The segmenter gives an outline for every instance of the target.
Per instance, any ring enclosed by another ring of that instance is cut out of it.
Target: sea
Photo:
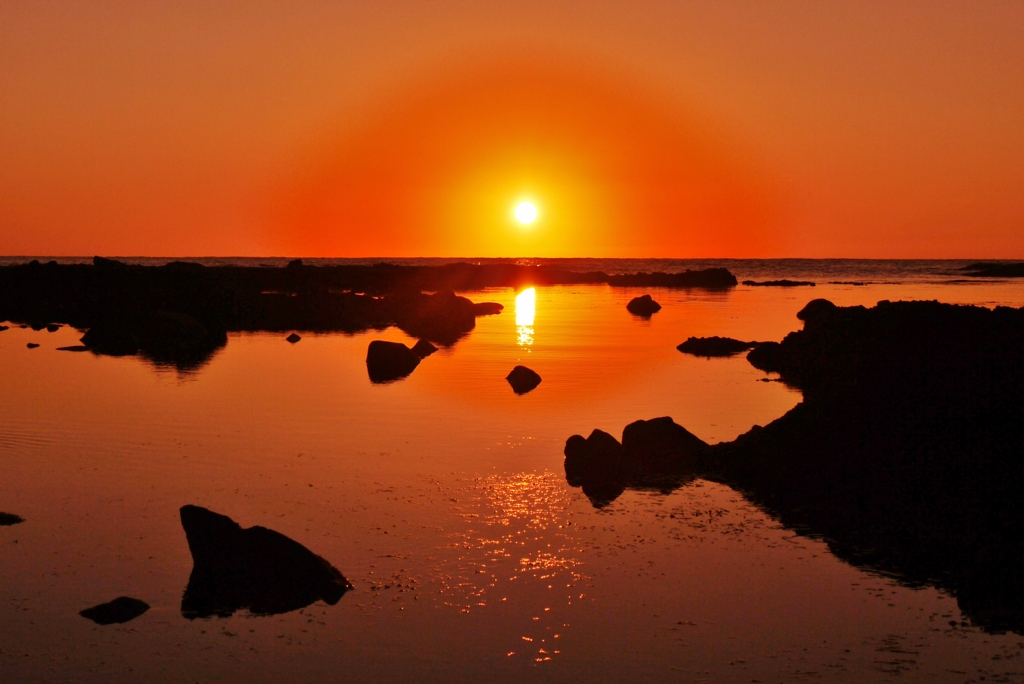
[[[350,334],[301,334],[293,345],[280,333],[235,333],[207,363],[184,371],[142,359],[63,352],[83,334],[65,325],[52,333],[12,325],[0,334],[0,509],[25,520],[0,529],[0,682],[527,682],[755,682],[1024,681],[1024,634],[993,632],[975,624],[940,583],[910,583],[836,558],[826,539],[788,528],[728,486],[700,479],[668,490],[630,490],[599,507],[565,480],[563,449],[567,437],[600,428],[616,436],[632,421],[667,415],[708,443],[727,441],[785,414],[802,400],[800,393],[751,366],[743,356],[707,359],[684,355],[675,346],[693,335],[776,341],[803,325],[795,314],[818,297],[845,306],[904,300],[932,300],[981,306],[1024,306],[1024,279],[968,278],[963,269],[972,261],[567,259],[308,259],[309,264],[426,264],[507,261],[613,273],[726,267],[741,280],[805,280],[816,285],[788,288],[740,286],[724,291],[641,289],[588,285],[494,288],[460,294],[505,305],[501,314],[479,318],[468,336],[428,357],[406,379],[371,384],[364,361],[371,340],[416,342],[397,328]],[[285,534],[336,566],[354,586],[340,600],[273,615],[255,615],[244,609],[227,616],[190,619],[180,608],[193,563],[177,511],[185,504],[201,505],[247,526],[263,526]],[[80,611],[123,595],[143,600],[151,609],[128,623],[100,626],[79,615]],[[517,396],[504,378],[515,365],[527,365],[543,377],[536,390]],[[647,292],[664,307],[648,320],[629,315],[624,305]],[[281,266],[290,259],[204,258],[198,263]],[[129,263],[160,264],[172,259],[126,258]]]

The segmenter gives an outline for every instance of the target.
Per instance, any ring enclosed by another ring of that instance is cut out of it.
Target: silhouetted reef
[[[809,286],[813,287],[817,284],[812,281],[798,281],[786,279],[762,281],[746,280],[741,283],[746,286],[765,287],[794,287]]]
[[[760,344],[759,342],[750,342],[727,338],[714,336],[705,338],[691,337],[676,347],[678,351],[688,354],[708,358],[715,357],[729,357],[750,350]]]
[[[100,625],[121,624],[128,622],[140,616],[149,610],[150,606],[142,600],[123,596],[109,602],[81,611],[80,615]]]
[[[182,599],[181,612],[188,619],[216,616],[227,617],[243,607],[258,615],[279,614],[302,608],[320,600],[332,606],[352,587],[346,578],[327,561],[293,540],[277,532],[258,526],[243,528],[231,519],[198,506],[186,505],[180,509],[181,522],[186,535],[194,566]]]
[[[565,443],[567,481],[601,492],[594,505],[605,505],[627,486],[675,488],[699,476],[733,486],[790,528],[825,541],[838,558],[913,585],[935,585],[953,593],[966,616],[988,630],[1024,632],[1024,442],[1024,309],[968,307],[928,302],[880,302],[876,307],[837,307],[825,300],[813,300],[799,314],[805,329],[790,334],[780,343],[759,344],[747,356],[755,367],[780,374],[782,381],[803,391],[804,401],[767,427],[755,427],[734,441],[704,448],[663,417],[665,438],[647,446],[626,448],[609,435],[590,446],[578,435]],[[677,455],[663,444],[676,445]]]
[[[8,513],[0,512],[0,526],[8,526],[13,525],[24,522],[24,519],[22,517],[12,514]]]
[[[1020,277],[1024,277],[1024,262],[1007,263],[997,262],[977,262],[965,266],[961,269],[966,275],[974,277],[1015,278]]]

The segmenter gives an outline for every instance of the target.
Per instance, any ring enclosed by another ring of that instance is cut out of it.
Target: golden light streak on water
[[[534,328],[536,297],[536,291],[534,287],[525,289],[517,295],[515,309],[517,332],[517,343],[522,347],[528,347],[532,345],[534,340]]]

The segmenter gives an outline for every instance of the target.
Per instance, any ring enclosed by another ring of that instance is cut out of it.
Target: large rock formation
[[[646,478],[664,477],[678,487],[697,474],[735,487],[790,528],[824,539],[839,559],[893,576],[911,585],[934,584],[954,594],[966,616],[986,629],[1024,632],[1024,497],[1024,346],[1024,309],[966,307],[927,302],[880,302],[875,308],[841,307],[816,299],[799,312],[805,327],[780,342],[759,345],[748,354],[749,362],[763,370],[779,373],[784,382],[803,391],[803,402],[767,427],[756,427],[732,442],[710,446],[688,469],[678,457],[669,457],[665,466],[652,457]],[[580,438],[573,436],[566,446],[566,473],[571,484],[579,481],[578,470],[570,465],[569,452],[580,447]],[[666,439],[683,449],[693,441],[682,436]],[[635,474],[618,479],[618,486],[634,486]]]
[[[327,561],[300,544],[277,532],[258,526],[243,528],[228,517],[197,506],[187,505],[180,509],[181,522],[186,535],[194,566],[182,600],[181,611],[189,619],[214,616],[227,617],[243,607],[258,615],[278,614],[302,608],[318,600],[334,605],[352,587],[346,578]]]

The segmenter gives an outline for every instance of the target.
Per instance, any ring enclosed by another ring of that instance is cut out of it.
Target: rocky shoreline
[[[755,427],[732,442],[708,445],[668,418],[635,422],[625,429],[621,442],[598,429],[586,440],[576,434],[565,443],[565,466],[568,483],[582,487],[596,507],[606,505],[627,488],[653,488],[668,492],[700,476],[735,488],[791,529],[824,540],[838,558],[914,586],[934,585],[950,592],[973,622],[991,631],[1024,631],[1024,496],[1024,309],[968,307],[926,302],[880,302],[875,308],[839,307],[818,299],[799,312],[805,328],[779,342],[758,344],[747,356],[750,363],[804,392],[804,402],[765,427]]]

